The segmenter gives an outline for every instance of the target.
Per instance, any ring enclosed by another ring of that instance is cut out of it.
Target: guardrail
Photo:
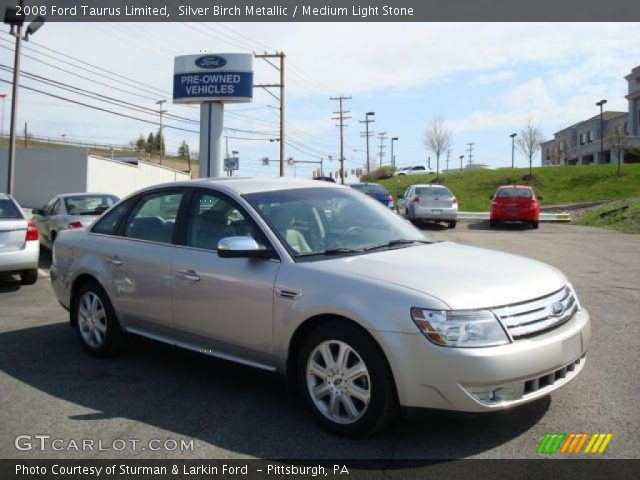
[[[547,213],[541,212],[539,218],[540,221],[547,222],[556,222],[565,223],[571,221],[571,215],[568,213]],[[489,220],[489,212],[458,212],[458,220]]]

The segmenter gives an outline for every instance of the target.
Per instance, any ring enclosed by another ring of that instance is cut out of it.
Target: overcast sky
[[[608,99],[607,109],[627,111],[625,76],[640,63],[640,43],[637,38],[639,24],[462,24],[234,23],[227,24],[131,23],[74,24],[48,23],[32,38],[36,44],[25,44],[22,70],[151,108],[155,98],[170,98],[174,56],[208,50],[218,53],[273,49],[283,50],[287,56],[286,121],[291,140],[302,152],[288,146],[286,154],[300,160],[313,160],[322,156],[339,157],[338,131],[330,117],[338,105],[328,97],[342,94],[354,97],[346,105],[352,117],[345,131],[347,168],[364,165],[364,140],[360,136],[365,111],[376,111],[374,131],[400,137],[394,147],[398,165],[425,162],[428,155],[420,138],[432,116],[443,115],[453,132],[452,160],[465,153],[466,144],[474,141],[474,160],[502,167],[511,163],[510,133],[517,132],[530,117],[539,124],[547,139],[561,127],[597,114],[596,100]],[[33,92],[21,91],[19,126],[27,122],[34,135],[91,140],[102,143],[125,144],[142,133],[147,135],[154,126],[91,110]],[[278,114],[274,98],[258,88],[253,103],[226,106],[237,115],[226,117],[225,126],[256,132],[249,134],[226,132],[231,136],[255,137],[262,140],[229,139],[231,149],[240,150],[241,174],[275,175],[277,166],[261,167],[259,158],[278,159],[278,145],[263,139],[277,137]],[[60,56],[37,46],[42,45],[167,92],[140,90],[60,62]],[[25,79],[24,85],[154,121],[155,117],[129,111]],[[183,138],[197,151],[197,134],[166,129],[167,149],[175,152]],[[258,58],[255,62],[255,82],[276,83],[278,72]],[[167,104],[170,113],[198,120],[196,108]],[[1,48],[0,65],[12,65],[12,51]],[[198,126],[169,120],[168,124],[192,130]],[[313,166],[299,166],[298,176],[309,176]],[[371,139],[372,162],[380,141]],[[108,84],[104,87],[84,79],[80,75]],[[9,97],[3,127],[8,130]],[[9,93],[11,87],[3,82],[0,91]],[[10,47],[6,34],[0,46]],[[389,162],[389,142],[383,162]],[[10,79],[10,74],[3,70],[0,78]],[[515,161],[524,167],[523,155]],[[114,88],[149,97],[143,98]]]

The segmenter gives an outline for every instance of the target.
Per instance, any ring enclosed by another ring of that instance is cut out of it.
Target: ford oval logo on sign
[[[202,56],[196,59],[195,62],[196,66],[207,69],[213,69],[220,68],[226,65],[227,61],[223,57],[215,55],[209,55],[205,56]]]

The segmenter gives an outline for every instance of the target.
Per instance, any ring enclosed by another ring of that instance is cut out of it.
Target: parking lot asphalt
[[[454,231],[436,226],[423,228],[436,240],[448,240],[525,255],[548,263],[562,270],[572,282],[584,306],[590,310],[593,321],[592,344],[582,374],[555,394],[511,411],[480,415],[431,413],[416,421],[399,420],[392,428],[364,440],[346,440],[324,432],[288,392],[285,380],[276,375],[140,339],[131,339],[127,352],[115,359],[97,359],[86,355],[69,326],[67,312],[58,304],[46,277],[51,256],[42,250],[41,277],[35,286],[22,287],[4,277],[0,290],[0,458],[222,458],[255,457],[271,459],[320,458],[448,459],[453,458],[535,458],[538,444],[546,432],[610,432],[614,436],[604,455],[609,458],[639,458],[640,386],[640,236],[569,225],[541,224],[538,231],[512,226],[489,230],[487,223],[460,223]],[[138,450],[68,451],[69,440],[98,439],[109,449],[115,439],[139,439]],[[42,435],[63,439],[63,451],[16,450],[14,442],[18,435]],[[193,440],[193,451],[151,451],[147,446],[150,439]]]

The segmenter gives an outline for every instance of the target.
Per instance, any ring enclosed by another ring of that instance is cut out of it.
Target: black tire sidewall
[[[396,387],[387,361],[382,351],[375,341],[364,331],[358,327],[341,321],[331,321],[321,325],[310,332],[301,345],[297,360],[296,376],[299,393],[304,397],[305,402],[316,418],[325,428],[338,435],[357,438],[369,435],[386,426],[393,418],[397,412],[398,405]],[[317,345],[327,340],[340,340],[352,347],[361,357],[368,369],[371,386],[371,400],[363,417],[351,424],[341,424],[333,422],[320,412],[311,398],[307,384],[307,363],[310,355]]]
[[[36,283],[38,278],[38,269],[30,269],[28,270],[24,270],[20,272],[20,283],[23,285],[32,285]]]
[[[72,309],[72,321],[79,339],[84,348],[93,355],[98,356],[110,356],[115,354],[122,348],[123,336],[112,305],[110,300],[104,289],[96,281],[89,281],[80,286],[74,298]],[[83,295],[88,292],[91,292],[98,296],[105,310],[107,321],[107,325],[105,339],[99,347],[94,347],[86,343],[81,333],[78,318],[78,306]]]

